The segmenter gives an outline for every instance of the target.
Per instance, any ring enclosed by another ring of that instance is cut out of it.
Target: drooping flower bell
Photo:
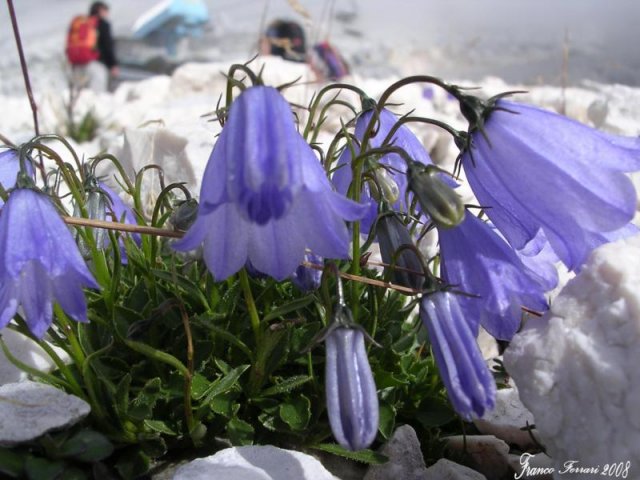
[[[382,156],[378,161],[383,167],[377,168],[375,175],[378,177],[380,188],[395,192],[392,197],[386,199],[391,208],[396,211],[406,213],[408,208],[406,204],[407,179],[405,173],[407,169],[406,161],[397,153],[389,153]],[[426,165],[431,165],[432,161],[422,144],[406,125],[401,125],[391,139],[393,146],[403,149],[415,162]],[[338,192],[346,194],[353,179],[351,149],[346,147],[338,160],[332,180]],[[368,141],[369,148],[379,148],[398,121],[398,117],[388,110],[383,108],[379,115],[379,124],[376,132]],[[360,201],[368,205],[368,212],[361,222],[361,230],[364,234],[369,231],[377,215],[377,202],[372,198],[369,186],[365,185],[361,193]],[[363,140],[367,128],[375,111],[371,109],[364,112],[357,119],[355,129],[355,136],[359,142]],[[355,156],[360,153],[360,145],[353,145]],[[392,188],[387,187],[392,184]]]
[[[321,165],[310,147],[297,131],[290,106],[275,88],[256,85],[243,91],[230,107],[227,120],[212,153],[203,176],[198,217],[183,239],[174,244],[174,248],[181,251],[192,250],[204,242],[203,254],[206,264],[217,280],[223,280],[239,270],[249,261],[258,270],[278,280],[288,277],[303,260],[306,247],[324,258],[346,258],[348,254],[349,235],[345,220],[352,221],[364,216],[364,207],[333,191]]]
[[[420,308],[420,317],[427,329],[435,360],[446,388],[451,403],[458,414],[467,421],[475,417],[481,417],[495,406],[496,384],[482,356],[476,340],[475,333],[459,304],[462,296],[448,291],[438,291],[422,297]]]
[[[22,306],[26,323],[35,337],[42,338],[52,322],[53,302],[57,302],[67,315],[79,322],[87,322],[87,307],[82,287],[99,288],[78,250],[72,235],[48,198],[42,194],[30,189],[20,188],[13,191],[0,213],[0,328],[4,328],[15,315],[18,307]]]
[[[361,329],[340,326],[331,331],[325,340],[326,351],[325,384],[328,416],[333,435],[340,445],[349,450],[360,450],[368,447],[375,439],[379,424],[379,406],[376,387],[364,344],[365,336]]]
[[[422,263],[418,257],[417,252],[406,246],[413,246],[413,241],[407,228],[395,214],[388,213],[380,216],[376,224],[376,233],[379,244],[381,257],[384,263],[391,266],[391,277],[393,282],[399,285],[418,290],[421,290],[425,282]]]
[[[608,135],[557,114],[542,109],[497,98],[484,102],[457,92],[463,112],[471,122],[472,147],[463,154],[462,163],[468,180],[478,200],[493,223],[515,249],[523,249],[541,230],[559,258],[572,270],[578,270],[592,249],[599,245],[633,230],[628,228],[636,209],[636,193],[630,179],[623,173],[640,169],[640,140]]]
[[[490,334],[499,339],[510,340],[519,328],[522,315],[522,306],[542,312],[548,308],[544,295],[545,279],[524,265],[512,248],[485,223],[467,211],[463,222],[453,228],[438,228],[441,263],[441,276],[447,284],[454,285],[457,289],[478,298],[462,297],[458,300],[468,321],[474,326],[473,331],[477,334],[477,325],[481,324]]]
[[[304,265],[299,265],[291,276],[291,280],[295,287],[299,289],[302,292],[307,293],[318,289],[321,286],[322,270],[311,268]],[[306,252],[304,259],[305,261],[317,265],[323,265],[324,259],[321,257],[310,252]]]

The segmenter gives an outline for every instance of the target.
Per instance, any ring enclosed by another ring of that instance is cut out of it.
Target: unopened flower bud
[[[360,450],[368,447],[375,439],[379,424],[379,406],[376,388],[364,345],[364,332],[360,329],[344,327],[336,327],[326,338],[326,368],[325,372],[327,410],[333,435],[340,445],[349,450]]]
[[[461,197],[439,177],[443,174],[434,166],[426,166],[416,163],[410,164],[407,172],[409,187],[416,197],[422,209],[438,227],[445,228],[451,228],[459,224],[464,218],[465,209]]]
[[[376,183],[380,190],[381,195],[389,204],[393,204],[397,202],[400,196],[400,190],[397,183],[385,168],[376,168],[375,173]]]

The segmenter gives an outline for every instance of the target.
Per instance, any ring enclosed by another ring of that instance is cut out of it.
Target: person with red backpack
[[[91,5],[88,16],[77,16],[72,20],[67,37],[66,52],[67,58],[72,67],[72,83],[77,88],[87,87],[97,91],[105,91],[110,90],[110,81],[119,76],[119,69],[115,51],[115,44],[111,32],[111,26],[108,20],[109,8],[107,4],[97,0]]]

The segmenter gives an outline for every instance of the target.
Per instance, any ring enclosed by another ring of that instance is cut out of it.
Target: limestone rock
[[[446,459],[441,459],[426,470],[423,480],[486,480],[486,477],[480,473],[474,470]]]
[[[445,438],[447,445],[451,450],[468,455],[474,469],[482,473],[489,479],[502,479],[509,471],[509,447],[504,441],[499,439],[492,435],[458,435]]]
[[[524,449],[535,443],[531,437],[530,432],[521,429],[526,426],[535,424],[533,416],[529,410],[523,405],[519,397],[517,389],[513,388],[498,390],[496,397],[496,404],[494,409],[488,412],[481,418],[473,420],[480,433],[493,435],[502,440],[508,443],[517,445]]]
[[[91,407],[83,400],[51,386],[29,381],[16,383],[7,384],[0,387],[0,446],[9,447],[35,439],[52,430],[59,429],[73,425],[88,415]]]
[[[365,475],[364,480],[422,480],[426,473],[426,467],[421,450],[419,441],[415,431],[410,425],[405,425],[396,429],[394,433],[385,445],[379,451],[390,459],[387,463],[380,465],[371,465]]]
[[[640,368],[640,235],[597,248],[579,274],[567,284],[551,305],[551,310],[543,317],[530,320],[522,332],[517,335],[504,355],[505,365],[518,386],[521,399],[535,417],[537,431],[550,456],[555,459],[556,470],[567,460],[576,460],[585,466],[639,459],[640,453]]]
[[[299,452],[282,449],[272,446],[243,446],[224,449],[211,456],[195,460],[179,468],[175,474],[173,480],[208,480],[212,479],[221,480],[338,480],[324,468],[318,460],[309,455]]]

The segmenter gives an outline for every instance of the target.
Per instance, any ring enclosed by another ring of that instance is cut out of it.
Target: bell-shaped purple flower
[[[379,218],[376,225],[376,233],[380,248],[380,252],[383,262],[389,265],[393,265],[391,278],[395,284],[418,290],[422,288],[425,280],[422,264],[415,251],[405,247],[413,245],[413,241],[407,228],[395,214],[386,214]]]
[[[223,280],[239,270],[249,261],[258,270],[279,280],[288,277],[303,260],[306,247],[324,258],[346,258],[348,254],[349,235],[345,220],[354,221],[364,216],[364,207],[348,199],[334,191],[313,151],[296,129],[290,106],[275,88],[255,86],[245,90],[231,105],[227,121],[213,150],[203,177],[198,218],[182,240],[174,244],[175,249],[183,251],[194,249],[204,242],[203,254],[206,264],[217,280]]]
[[[459,304],[462,296],[446,291],[441,291],[423,296],[420,306],[420,316],[427,329],[435,360],[452,404],[457,413],[466,420],[470,420],[474,417],[481,417],[495,406],[496,384],[479,350],[474,331]]]
[[[291,280],[296,288],[305,293],[316,290],[321,286],[322,270],[311,268],[304,265],[299,265],[291,276]],[[305,261],[316,265],[323,265],[324,259],[319,256],[309,252],[306,252],[304,259]]]
[[[0,328],[4,328],[14,316],[19,306],[23,307],[25,320],[30,330],[36,337],[41,338],[52,323],[52,310],[54,300],[74,321],[87,322],[87,307],[82,287],[99,288],[81,256],[71,233],[48,198],[44,195],[29,189],[17,189],[11,195],[0,213]]]
[[[333,434],[338,443],[348,450],[360,450],[368,447],[375,439],[379,424],[379,405],[376,387],[365,349],[364,334],[359,328],[337,327],[329,333],[325,340],[326,352],[325,385],[328,416]]]
[[[477,129],[473,135],[473,147],[464,154],[462,161],[468,181],[481,205],[487,207],[486,214],[514,248],[521,249],[542,230],[557,256],[572,270],[579,269],[593,248],[605,242],[609,235],[620,235],[632,219],[636,208],[636,193],[630,180],[623,172],[640,169],[640,141],[605,134],[557,114],[534,107],[499,99],[496,109],[490,112],[483,126],[484,135]]]
[[[386,177],[383,182],[394,182],[395,200],[388,202],[393,210],[401,212],[407,212],[406,198],[407,184],[407,179],[405,174],[407,167],[405,160],[396,153],[388,153],[379,159],[380,164],[390,168],[379,172],[386,172]],[[401,148],[415,161],[427,165],[433,164],[423,145],[406,125],[401,125],[392,137],[393,146]],[[332,180],[338,192],[346,194],[353,179],[351,151],[347,146],[339,158]],[[379,124],[376,134],[368,140],[368,148],[379,148],[399,119],[396,115],[386,109],[381,109],[379,117]],[[377,215],[377,203],[371,196],[369,187],[365,184],[359,200],[368,205],[367,215],[361,220],[361,231],[365,233],[369,231]],[[357,119],[355,129],[355,137],[361,141],[374,113],[373,109],[362,113]],[[357,156],[360,152],[359,145],[353,144],[353,150]]]
[[[486,224],[467,211],[463,222],[456,227],[448,229],[438,228],[441,262],[441,274],[446,283],[477,298],[468,297],[459,299],[467,318],[477,333],[477,325],[481,324],[490,334],[499,339],[510,340],[519,328],[522,315],[522,306],[535,310],[544,310],[548,308],[544,295],[546,279],[525,266],[513,249]]]

